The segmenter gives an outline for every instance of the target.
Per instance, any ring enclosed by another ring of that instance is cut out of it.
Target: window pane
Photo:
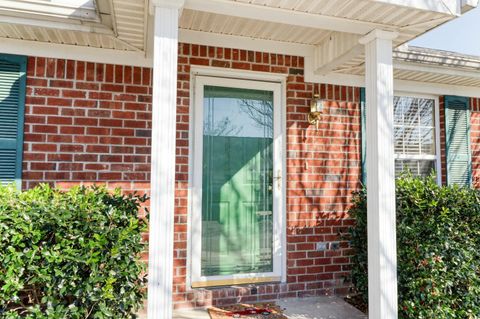
[[[397,125],[403,125],[403,120],[404,108],[400,97],[394,97],[394,123]]]
[[[419,101],[419,107],[420,125],[423,126],[433,128],[434,126],[434,100],[428,99],[418,99]]]
[[[421,139],[421,154],[428,155],[435,155],[435,141],[434,130],[431,128],[422,128],[420,129]]]
[[[204,91],[203,179],[202,186],[202,242],[201,271],[202,276],[209,276],[269,272],[273,272],[273,190],[272,186],[273,172],[273,92],[210,86],[205,86]]]
[[[403,139],[404,147],[404,154],[411,154],[413,155],[420,154],[420,130],[418,127],[414,127],[406,126],[404,129]]]
[[[411,160],[397,159],[395,162],[396,177],[399,177],[401,173],[407,171],[411,172],[415,176],[420,176],[424,177],[430,175],[435,169],[435,160]]]
[[[404,122],[403,124],[407,126],[418,126],[419,124],[419,117],[418,100],[416,99],[405,97],[403,97],[399,100],[401,101],[403,105],[404,115]]]
[[[405,134],[404,129],[404,127],[400,126],[395,126],[394,128],[395,142],[395,146],[394,144],[395,150],[394,148],[395,154],[403,154],[404,152],[404,140],[403,135]]]

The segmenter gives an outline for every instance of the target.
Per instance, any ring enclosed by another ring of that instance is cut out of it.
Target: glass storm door
[[[198,279],[208,282],[208,278],[213,279],[212,285],[257,281],[263,275],[272,279],[278,271],[278,248],[276,244],[276,208],[275,197],[281,183],[278,169],[275,164],[275,101],[276,87],[269,83],[261,83],[260,88],[255,83],[239,80],[208,78],[197,88],[202,92],[201,107],[202,120],[196,122],[202,126],[200,131],[197,126],[195,137],[197,145],[196,152],[200,151],[199,139],[201,139],[201,156],[195,156],[196,160],[201,160],[201,174],[195,171],[199,184],[201,176],[201,201],[200,234],[197,238],[200,242],[200,246],[197,270]]]

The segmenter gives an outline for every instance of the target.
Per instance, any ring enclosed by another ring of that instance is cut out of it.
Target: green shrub
[[[478,191],[470,188],[460,188],[456,186],[438,186],[433,177],[422,179],[404,176],[397,180],[396,189],[398,266],[399,318],[425,319],[459,318],[480,318],[480,196]],[[356,252],[353,261],[352,280],[357,290],[367,303],[367,237],[366,192],[362,191],[355,194],[351,213],[356,219],[356,224],[351,230],[351,243]]]
[[[0,187],[0,318],[134,318],[133,312],[142,304],[145,288],[144,265],[139,259],[139,254],[146,248],[141,238],[141,233],[145,227],[145,222],[137,217],[140,204],[146,200],[145,196],[121,195],[119,189],[112,193],[103,188],[91,187],[91,188],[79,187],[64,192],[51,188],[46,184],[21,193],[12,187]]]

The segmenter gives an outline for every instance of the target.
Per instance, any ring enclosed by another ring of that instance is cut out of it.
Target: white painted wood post
[[[176,122],[177,72],[178,46],[178,28],[179,10],[183,5],[183,1],[167,0],[152,0],[154,16],[153,75],[151,165],[151,190],[149,236],[148,294],[148,319],[172,319],[173,255],[174,221],[175,170]]]
[[[366,144],[367,151],[366,160],[367,165],[368,255],[368,275],[369,319],[396,319],[398,315],[397,290],[396,218],[395,195],[393,100],[392,40],[396,37],[397,33],[375,30],[359,40],[365,45],[366,59]]]

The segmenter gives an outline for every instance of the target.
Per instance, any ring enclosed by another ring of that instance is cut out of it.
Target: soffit
[[[0,0],[0,37],[23,40],[111,49],[133,51],[145,51],[145,42],[148,7],[148,0],[20,0],[16,1],[10,0]]]
[[[347,20],[351,20],[352,26],[356,23],[371,23],[372,27],[383,28],[400,32],[398,43],[403,43],[455,17],[455,15],[422,10],[394,5],[383,2],[377,2],[369,0],[346,0],[342,1],[334,0],[227,0],[217,1],[219,5],[232,5],[231,14],[207,13],[208,9],[202,11],[200,1],[194,1],[196,10],[185,10],[180,24],[181,28],[192,30],[223,34],[240,35],[253,38],[259,35],[267,39],[282,41],[315,45],[324,37],[324,33],[330,31],[326,30],[313,29],[321,35],[317,36],[301,36],[304,32],[310,35],[313,31],[312,29],[289,24],[289,20],[282,24],[278,24],[242,17],[236,17],[235,10],[237,5],[241,9],[251,8],[252,10],[259,9],[263,10],[267,8],[287,13],[307,13],[310,17],[323,16]],[[292,30],[288,36],[283,32],[287,25]],[[186,0],[186,8],[190,8],[188,0]],[[281,31],[275,32],[278,28]],[[269,29],[262,32],[265,28]]]

